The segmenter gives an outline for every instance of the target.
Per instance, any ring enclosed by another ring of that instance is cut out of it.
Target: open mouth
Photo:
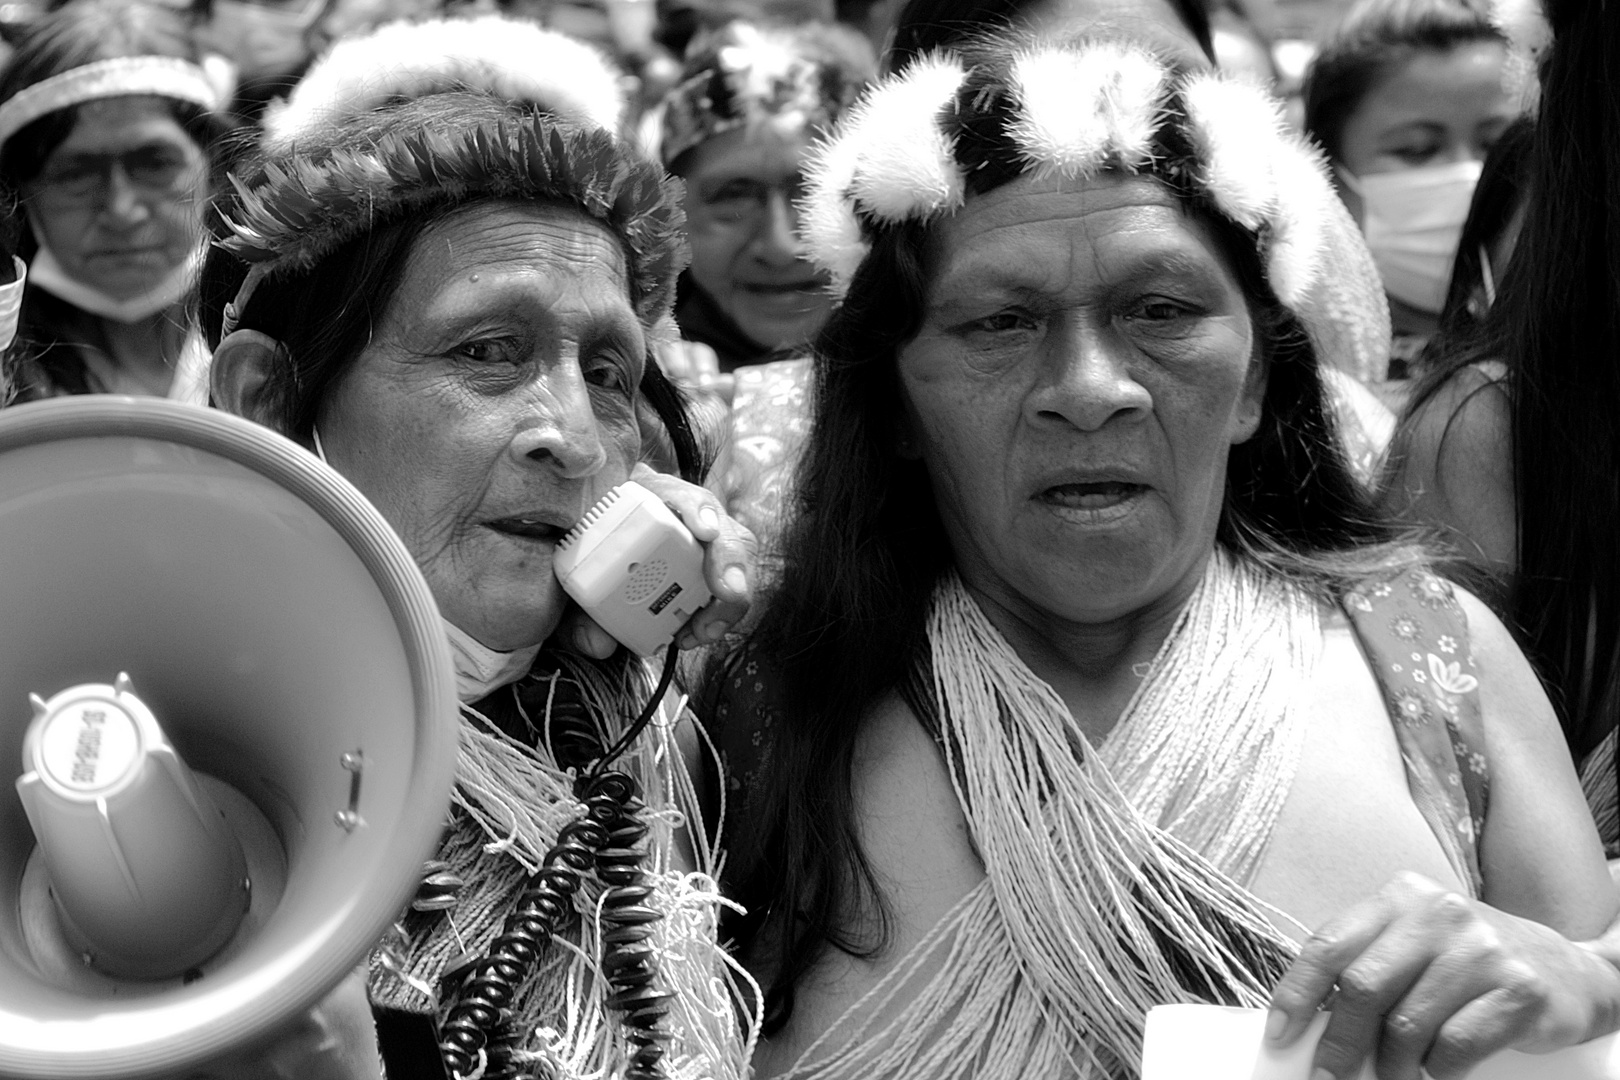
[[[1098,481],[1056,485],[1041,492],[1038,498],[1049,505],[1066,509],[1089,511],[1105,510],[1120,506],[1143,494],[1147,489],[1144,485],[1113,481]]]
[[[503,534],[523,539],[555,544],[561,540],[568,530],[564,527],[544,520],[519,517],[513,517],[486,522],[487,527]]]

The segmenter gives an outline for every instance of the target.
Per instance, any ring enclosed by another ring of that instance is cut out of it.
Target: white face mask
[[[515,682],[527,673],[540,649],[539,644],[509,652],[501,652],[484,645],[445,619],[441,619],[449,640],[456,677],[458,698],[463,703],[475,702],[502,686]]]
[[[502,686],[516,681],[528,672],[540,648],[539,644],[508,652],[495,650],[483,644],[441,616],[441,621],[450,644],[459,700],[464,703],[476,702]],[[312,427],[312,441],[315,453],[324,462],[328,463],[318,431]]]
[[[13,256],[14,280],[8,284],[0,285],[0,351],[9,348],[15,337],[20,314],[20,309],[27,278],[27,268],[20,258]]]
[[[1340,171],[1341,180],[1362,198],[1364,236],[1388,295],[1420,310],[1437,314],[1443,306],[1461,233],[1483,165],[1476,160],[1358,177]]]
[[[93,315],[124,324],[139,322],[168,309],[181,301],[193,284],[205,254],[201,246],[187,259],[177,265],[150,289],[136,296],[125,299],[116,298],[69,276],[50,249],[42,243],[28,269],[29,283]]]

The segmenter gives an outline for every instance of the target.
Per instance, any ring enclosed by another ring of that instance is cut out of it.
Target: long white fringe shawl
[[[1033,674],[953,576],[937,592],[929,623],[934,689],[948,765],[986,875],[879,984],[806,1051],[789,1075],[796,1080],[903,1076],[915,1080],[1010,1080],[1027,1077],[1135,1077],[1146,1011],[1157,1004],[1205,999],[1259,1007],[1294,947],[1267,921],[1273,914],[1190,847],[1140,813],[1054,691]],[[1287,732],[1285,696],[1311,670],[1316,608],[1280,583],[1249,576],[1219,557],[1133,702],[1116,752],[1166,750],[1176,764],[1131,777],[1131,784],[1178,823],[1195,810],[1235,830],[1270,827],[1297,764],[1298,734]],[[1209,757],[1232,749],[1237,762],[1209,762],[1222,776],[1206,777],[1193,761],[1200,731]],[[1236,624],[1255,617],[1281,641],[1253,654],[1256,635]],[[1245,842],[1217,838],[1240,865],[1255,857]],[[1235,676],[1248,685],[1231,690],[1218,684]]]
[[[443,971],[462,957],[486,951],[530,875],[536,871],[562,828],[585,811],[573,796],[573,775],[556,767],[547,748],[532,749],[509,738],[474,711],[464,707],[452,822],[438,856],[463,883],[456,906],[444,915],[411,918],[372,956],[372,998],[413,1011],[441,1009],[436,986]],[[759,1000],[758,988],[735,992],[750,979],[717,943],[719,853],[701,826],[695,791],[674,737],[676,722],[694,722],[682,702],[665,702],[647,731],[616,765],[638,779],[650,822],[648,865],[656,893],[645,902],[665,915],[654,927],[660,983],[675,995],[664,1024],[673,1035],[661,1067],[674,1080],[742,1080],[758,1036],[758,1019],[739,1014],[737,1000]],[[587,873],[573,903],[580,920],[574,932],[554,937],[514,1002],[512,1014],[533,1021],[517,1057],[541,1076],[581,1080],[620,1076],[629,1065],[628,1047],[601,1001],[611,991],[600,970],[602,885]],[[639,663],[618,686],[589,664],[568,667],[567,676],[583,686],[592,715],[611,718],[603,727],[615,737],[654,687],[649,671]],[[689,872],[678,866],[678,838],[687,840],[698,864]],[[533,726],[545,731],[544,718],[535,717]]]
[[[455,89],[478,89],[511,100],[531,103],[567,120],[615,132],[623,115],[623,94],[616,72],[604,57],[582,42],[529,22],[490,16],[479,18],[390,23],[367,35],[339,41],[295,87],[289,97],[266,110],[261,145],[271,152],[282,152],[313,131],[400,99],[410,99]]]
[[[1144,817],[1199,852],[1225,875],[1244,886],[1252,882],[1297,771],[1307,723],[1295,708],[1320,659],[1322,643],[1318,603],[1312,596],[1216,551],[1208,572],[1157,655],[1148,674],[1097,753],[1129,801]]]

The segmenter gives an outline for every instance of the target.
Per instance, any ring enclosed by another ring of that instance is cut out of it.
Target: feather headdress
[[[1141,46],[1114,40],[1028,43],[960,58],[946,52],[922,59],[870,90],[813,154],[799,228],[810,258],[830,275],[835,293],[844,294],[878,233],[906,222],[926,223],[960,210],[966,199],[1025,173],[1083,178],[1107,171],[1155,177],[1183,196],[1211,206],[1253,237],[1274,293],[1299,317],[1328,361],[1360,373],[1387,358],[1388,326],[1374,267],[1330,183],[1318,151],[1288,129],[1278,103],[1259,86],[1219,74],[1182,72]],[[1358,326],[1348,325],[1328,273],[1366,283],[1367,315]]]
[[[632,303],[647,326],[657,323],[672,302],[675,278],[686,262],[685,223],[681,183],[607,131],[504,108],[491,120],[489,99],[465,93],[454,96],[466,105],[464,127],[445,125],[442,112],[401,107],[375,134],[298,147],[298,151],[263,159],[249,180],[232,177],[233,197],[220,207],[221,231],[215,245],[249,266],[235,300],[226,307],[222,335],[239,326],[257,284],[268,276],[308,271],[344,244],[386,224],[437,208],[495,199],[519,199],[570,205],[606,226],[620,241],[626,255]]]
[[[525,23],[492,17],[387,26],[366,37],[339,44],[272,119],[256,160],[220,208],[223,230],[216,245],[249,265],[245,280],[225,312],[224,333],[238,325],[259,282],[272,275],[307,271],[344,244],[381,225],[430,209],[487,199],[520,198],[571,204],[607,226],[623,242],[636,311],[651,326],[666,312],[686,253],[681,187],[652,162],[616,137],[621,101],[616,78],[598,53],[570,39]],[[450,100],[460,102],[451,122],[429,100]]]
[[[492,16],[483,18],[388,24],[365,36],[339,41],[304,77],[285,101],[272,105],[265,115],[262,145],[270,151],[284,149],[311,136],[321,128],[378,107],[439,92],[471,88],[532,106],[566,120],[616,131],[625,104],[617,75],[604,57],[582,42],[531,23]]]
[[[813,24],[790,28],[762,28],[738,20],[694,44],[683,70],[683,79],[664,97],[660,155],[667,166],[698,144],[731,130],[769,124],[797,131],[825,128],[837,120],[876,73],[876,60],[866,39],[846,28]]]
[[[1257,238],[1274,289],[1285,304],[1297,300],[1322,271],[1317,233],[1323,209],[1336,200],[1316,152],[1286,129],[1279,107],[1262,89],[1213,73],[1178,74],[1146,49],[1116,41],[1072,44],[1037,44],[1018,51],[1004,71],[969,70],[949,54],[924,59],[873,90],[853,110],[835,136],[818,147],[803,208],[802,231],[811,256],[843,291],[868,250],[873,231],[909,220],[928,221],[959,208],[976,172],[1009,177],[1025,173],[1083,178],[1105,171],[1157,176],[1189,194],[1200,195]]]

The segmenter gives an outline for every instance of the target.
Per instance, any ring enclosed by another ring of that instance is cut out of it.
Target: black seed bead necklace
[[[645,865],[646,809],[634,777],[609,767],[648,726],[674,675],[676,649],[672,644],[665,657],[663,675],[646,707],[615,744],[605,750],[578,686],[566,679],[555,680],[548,720],[550,741],[558,766],[576,770],[575,796],[584,804],[584,813],[562,829],[483,956],[464,968],[440,1033],[440,1053],[453,1080],[514,1080],[520,1074],[513,1055],[524,1035],[510,1031],[509,1008],[551,939],[574,914],[573,901],[586,874],[593,873],[603,885],[601,970],[611,991],[603,1005],[620,1016],[619,1023],[631,1054],[624,1080],[659,1080],[670,1034],[663,1022],[674,995],[660,985],[658,957],[651,941],[662,912],[646,904],[656,891]]]

